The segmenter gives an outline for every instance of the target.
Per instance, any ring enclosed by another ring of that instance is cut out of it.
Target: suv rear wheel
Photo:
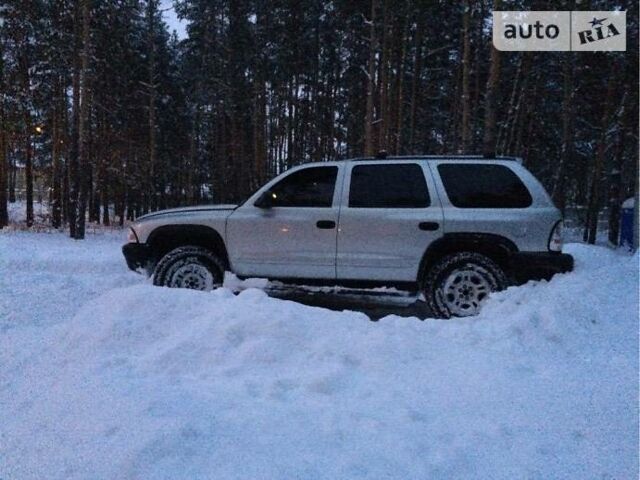
[[[504,272],[499,265],[485,255],[473,252],[461,252],[445,256],[433,265],[424,279],[423,294],[433,314],[440,318],[463,317],[477,315],[488,296],[492,292],[502,290],[508,286],[508,281]]]
[[[206,248],[195,246],[184,246],[175,249],[164,255],[155,267],[153,278],[154,285],[175,288],[185,288],[197,290],[208,291],[221,286],[224,278],[224,270],[223,262],[212,252]]]

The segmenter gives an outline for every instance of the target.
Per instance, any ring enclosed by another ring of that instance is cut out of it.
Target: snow
[[[25,223],[26,219],[26,201],[17,201],[19,202],[8,203],[8,210],[9,224],[13,224],[16,225]],[[49,207],[47,204],[39,202],[34,202],[33,205],[34,215],[34,219],[38,222],[44,223],[45,219],[49,214]]]
[[[0,479],[117,479],[400,478],[637,478],[638,462],[638,257],[600,247],[572,244],[564,248],[576,258],[576,272],[495,294],[477,318],[451,321],[408,319],[390,316],[372,323],[364,314],[352,311],[336,312],[268,297],[260,280],[242,284],[231,278],[226,286],[243,290],[235,296],[229,287],[206,293],[153,287],[141,276],[127,270],[119,250],[125,233],[90,234],[86,241],[73,241],[58,233],[0,232]]]
[[[0,235],[0,329],[22,326],[46,326],[71,318],[83,302],[113,288],[135,284],[143,281],[142,277],[122,267],[123,258],[120,248],[127,233],[115,232],[89,235],[86,241],[75,241],[58,232],[33,234],[22,232],[8,232]]]

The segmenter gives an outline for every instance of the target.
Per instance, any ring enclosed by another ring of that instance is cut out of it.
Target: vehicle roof
[[[351,162],[372,161],[370,162],[403,161],[474,161],[486,163],[508,161],[522,164],[522,158],[513,156],[494,156],[472,155],[464,155],[453,154],[449,155],[421,155],[389,156],[383,157],[381,156],[357,157],[340,160],[335,160],[323,162],[307,162],[291,167],[294,169],[311,166],[324,165],[328,166],[333,165],[339,165]]]
[[[358,161],[387,160],[486,160],[484,161],[499,160],[513,161],[522,162],[521,158],[513,156],[493,156],[475,155],[446,154],[442,155],[414,155],[392,156],[381,156],[359,157],[345,160],[348,161]]]
[[[486,157],[482,155],[394,155],[386,157],[379,156],[377,157],[361,157],[347,158],[343,160],[332,160],[325,162],[304,162],[292,168],[298,168],[321,164],[322,165],[338,165],[350,162],[382,162],[398,160],[399,161],[413,160],[420,161],[428,160],[433,161],[439,161],[443,160],[448,161],[469,161],[469,160],[481,162],[504,161],[516,162],[522,165],[522,158],[518,157],[500,156]]]

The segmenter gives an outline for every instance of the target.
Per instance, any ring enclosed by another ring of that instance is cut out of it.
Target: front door
[[[261,191],[233,212],[227,221],[227,242],[232,269],[239,275],[272,278],[300,278],[335,279],[336,236],[339,209],[337,185],[342,184],[341,167],[334,165],[321,166],[306,166],[289,171],[265,186]],[[270,208],[261,208],[254,204],[262,192],[268,192],[271,200]]]

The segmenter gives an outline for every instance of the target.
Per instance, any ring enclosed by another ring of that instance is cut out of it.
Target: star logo
[[[592,21],[591,22],[587,22],[591,24],[592,28],[594,28],[598,25],[603,25],[604,20],[608,19],[606,18],[598,19],[594,17]]]

